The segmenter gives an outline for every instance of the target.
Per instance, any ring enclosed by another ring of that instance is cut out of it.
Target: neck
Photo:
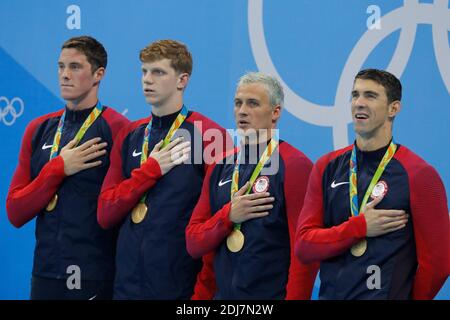
[[[97,91],[94,91],[87,94],[87,95],[76,100],[66,100],[66,105],[69,110],[73,111],[77,111],[81,110],[88,109],[97,104],[98,100],[97,93]]]
[[[159,105],[156,106],[152,105],[152,113],[157,116],[160,117],[178,112],[182,108],[183,104],[183,100],[182,95],[174,97],[171,101],[167,101],[166,103]]]
[[[242,140],[242,143],[246,145],[254,145],[264,143],[271,139],[273,136],[273,130],[271,129],[261,129],[256,131],[256,134],[252,134],[244,136]]]
[[[372,137],[368,138],[358,135],[356,139],[356,143],[358,148],[362,151],[373,151],[381,148],[386,146],[392,139],[392,132],[387,133],[389,134],[384,135],[381,137]]]

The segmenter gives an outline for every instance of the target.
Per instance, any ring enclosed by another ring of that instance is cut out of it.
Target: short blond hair
[[[171,62],[171,66],[176,72],[181,73],[187,73],[191,76],[193,64],[192,56],[187,47],[187,46],[180,42],[173,40],[160,40],[152,43],[140,51],[140,58],[141,62],[145,63],[152,62],[164,59],[169,59]]]

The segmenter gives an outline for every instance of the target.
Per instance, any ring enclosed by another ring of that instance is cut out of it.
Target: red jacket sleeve
[[[212,252],[207,254],[202,257],[203,265],[201,270],[198,274],[193,296],[192,295],[191,300],[213,300],[216,291],[216,287],[215,276],[213,266],[215,254],[216,253]]]
[[[322,177],[325,165],[329,162],[326,157],[320,159],[313,169],[309,181],[304,205],[299,216],[296,235],[295,250],[296,255],[302,262],[307,263],[318,262],[341,254],[347,250],[353,245],[366,236],[366,223],[363,213],[355,217],[350,217],[349,220],[337,226],[329,228],[325,228],[323,224],[324,208],[323,201]]]
[[[233,224],[229,219],[229,214],[231,207],[231,201],[226,204],[217,212],[212,216],[210,204],[210,196],[209,192],[210,186],[210,176],[215,166],[210,166],[209,168],[202,187],[202,191],[198,202],[194,210],[189,223],[186,229],[186,237],[187,251],[192,257],[197,258],[214,251],[232,230]]]
[[[319,266],[319,264],[305,264],[301,262],[296,258],[294,249],[295,243],[295,232],[299,214],[303,205],[305,195],[309,176],[312,168],[312,164],[310,160],[305,157],[294,156],[285,160],[285,179],[284,188],[286,207],[286,211],[290,238],[291,258],[291,262],[289,270],[288,282],[286,288],[286,299],[290,300],[295,299],[310,299],[312,290]],[[279,148],[283,148],[282,144]]]
[[[449,242],[450,237],[449,216],[445,188],[438,174],[431,166],[421,167],[411,167],[409,175],[410,197],[410,202],[416,246],[418,266],[413,286],[413,299],[433,299],[445,282],[450,271],[450,247]]]
[[[227,131],[211,120],[194,111],[188,121],[192,122],[202,136],[202,153],[204,165],[204,169],[206,173],[212,169],[216,163],[234,149],[233,142]],[[194,290],[194,295],[190,298],[193,300],[209,300],[213,298],[216,291],[216,286],[213,268],[214,252],[215,246],[211,249],[203,248],[198,247],[196,251],[203,251],[190,253],[192,255],[198,257],[202,256],[203,266],[197,277],[197,281]],[[198,203],[202,202],[203,208],[207,207],[205,212],[209,211],[209,181],[207,189],[208,195],[199,199]],[[210,176],[204,178],[203,189],[205,189],[206,182]],[[206,249],[210,253],[206,254],[201,253]],[[229,209],[224,211],[227,217]],[[212,216],[210,211],[208,217]],[[189,244],[188,251],[189,253]]]
[[[27,127],[23,138],[19,158],[19,162],[11,182],[7,197],[6,206],[8,217],[11,223],[16,227],[20,227],[38,215],[47,205],[57,191],[65,176],[64,171],[64,163],[61,156],[56,157],[44,165],[38,176],[32,180],[30,171],[32,166],[30,164],[32,152],[32,140],[35,130],[42,122],[42,118],[38,118],[30,123]]]
[[[203,158],[205,166],[205,173],[209,167],[213,165],[223,158],[224,155],[234,150],[234,145],[233,140],[226,130],[210,119],[197,112],[192,112],[191,116],[186,120],[193,123],[202,136]]]
[[[122,147],[124,140],[130,132],[130,127],[127,127],[120,131],[111,151],[110,160],[110,167],[103,183],[101,193],[99,197],[98,204],[97,216],[99,224],[104,228],[110,228],[121,222],[132,208],[138,203],[141,198],[157,181],[161,176],[161,171],[159,165],[156,160],[150,157],[147,160],[141,167],[132,171],[130,179],[125,179],[122,173]]]
[[[102,113],[102,116],[108,124],[109,128],[110,128],[112,137],[113,143],[115,142],[117,136],[121,129],[130,125],[130,122],[126,117],[119,113],[115,110],[109,107]]]
[[[227,235],[232,231],[233,224],[228,218],[232,203],[228,203],[211,218],[210,198],[209,194],[211,174],[215,166],[210,164],[203,183],[201,195],[192,215],[189,223],[186,229],[186,238],[187,250],[190,255],[195,258],[203,257],[203,267],[197,278],[197,282],[194,291],[193,300],[208,300],[213,298],[216,291],[216,285],[213,267],[214,258],[216,249]]]

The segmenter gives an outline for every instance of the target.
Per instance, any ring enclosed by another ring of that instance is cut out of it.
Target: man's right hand
[[[401,229],[405,227],[408,220],[409,216],[404,210],[395,210],[375,209],[375,206],[380,203],[383,197],[379,197],[370,202],[366,204],[362,211],[364,215],[366,221],[367,229],[366,237],[375,237]]]
[[[231,209],[229,215],[230,220],[235,223],[240,223],[252,219],[266,216],[269,214],[269,210],[273,208],[273,206],[271,203],[276,199],[270,196],[268,192],[263,193],[245,194],[249,186],[249,182],[247,182],[242,188],[235,193],[231,200]]]
[[[101,165],[102,162],[100,160],[92,162],[88,162],[106,154],[106,150],[107,142],[99,143],[102,139],[98,137],[87,141],[81,145],[75,148],[76,143],[75,139],[71,140],[66,146],[62,148],[60,154],[64,161],[64,172],[66,176],[69,176],[77,173],[80,171],[95,167]]]
[[[165,148],[161,149],[163,143],[163,139],[157,144],[156,144],[149,156],[155,159],[159,164],[162,175],[164,175],[168,172],[174,167],[188,160],[190,156],[190,152],[191,148],[190,145],[190,141],[182,142],[184,138],[183,137],[179,137],[169,143]]]

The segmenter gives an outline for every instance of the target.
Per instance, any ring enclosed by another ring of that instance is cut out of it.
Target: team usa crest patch
[[[266,192],[269,188],[269,178],[266,176],[260,176],[262,177],[258,177],[256,181],[254,183],[252,189],[254,193],[262,193]]]
[[[382,197],[386,194],[388,190],[388,186],[386,182],[384,181],[379,181],[374,187],[372,191],[371,196],[374,200],[375,199]]]

